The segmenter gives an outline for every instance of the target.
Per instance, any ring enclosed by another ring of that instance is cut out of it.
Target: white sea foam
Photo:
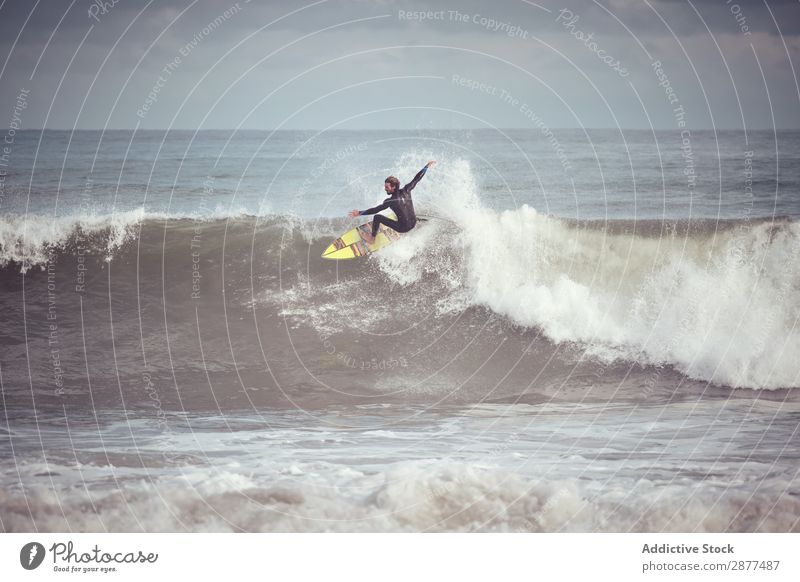
[[[194,531],[534,531],[708,531],[797,531],[800,500],[784,492],[785,482],[761,483],[758,490],[706,487],[698,491],[692,484],[655,487],[646,479],[589,493],[578,480],[533,480],[509,473],[448,461],[409,461],[398,463],[379,475],[365,475],[356,471],[339,474],[339,485],[314,483],[296,471],[275,484],[257,485],[248,477],[223,471],[203,475],[202,484],[193,485],[190,478],[141,481],[88,496],[79,487],[62,496],[46,487],[27,486],[25,494],[4,490],[0,494],[5,531]]]
[[[19,216],[9,215],[0,218],[0,267],[13,261],[22,265],[23,270],[34,265],[43,265],[48,261],[52,250],[63,245],[79,231],[86,237],[101,232],[108,232],[104,250],[110,255],[115,250],[120,247],[132,236],[134,227],[146,218],[143,208],[110,215],[92,215],[57,218],[34,215]]]
[[[37,265],[41,266],[47,263],[56,249],[62,248],[72,240],[82,239],[92,252],[104,253],[109,260],[117,251],[136,236],[139,225],[146,221],[179,220],[209,221],[231,219],[246,216],[244,208],[232,209],[218,204],[213,211],[198,213],[171,213],[149,212],[142,208],[106,213],[74,214],[57,217],[33,214],[21,215],[8,214],[0,217],[0,266],[5,266],[12,262],[21,265],[23,271]],[[102,248],[95,247],[89,240],[99,236],[103,239]]]
[[[589,228],[541,214],[527,206],[500,212],[481,206],[468,163],[459,160],[447,164],[447,177],[426,185],[426,199],[435,201],[436,211],[459,224],[461,234],[442,243],[452,245],[451,254],[438,253],[427,237],[409,237],[385,254],[379,263],[387,275],[400,284],[412,284],[425,273],[440,273],[450,288],[458,277],[470,304],[487,307],[520,325],[540,328],[553,342],[576,342],[591,356],[607,361],[621,359],[656,365],[673,365],[692,378],[735,387],[764,388],[797,387],[800,383],[800,325],[800,224],[793,222],[744,222],[718,229],[693,229],[688,235],[675,231],[658,234],[624,234],[595,226]],[[460,270],[453,267],[453,254],[460,258]]]

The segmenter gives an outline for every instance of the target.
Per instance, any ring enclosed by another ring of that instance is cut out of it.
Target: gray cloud
[[[37,4],[11,0],[0,7],[0,56],[8,61],[0,83],[0,119],[8,116],[21,86],[32,90],[24,121],[28,127],[128,127],[203,126],[210,127],[273,127],[286,121],[286,127],[321,127],[349,116],[359,116],[350,126],[370,127],[479,125],[470,115],[500,126],[529,126],[531,121],[493,95],[454,84],[453,75],[470,78],[534,104],[551,126],[570,125],[646,127],[651,120],[661,128],[675,125],[650,63],[658,58],[697,126],[740,126],[743,115],[749,127],[770,125],[768,88],[780,127],[800,126],[800,105],[791,66],[800,61],[800,4],[793,0],[768,1],[782,36],[765,4],[754,0],[648,0],[589,0],[528,2],[509,0],[487,4],[484,0],[414,2],[330,0],[297,11],[304,5],[287,0],[256,1],[122,0],[93,20],[88,13],[93,1],[77,0],[69,11],[65,2],[42,0]],[[619,62],[630,73],[623,78],[605,64],[594,48]],[[563,7],[579,17],[570,28],[555,19]],[[368,111],[404,106],[422,108],[386,114],[363,114]],[[144,115],[138,115],[155,88],[159,92]],[[575,36],[593,34],[594,49]],[[646,103],[643,111],[631,83]],[[299,108],[316,99],[321,101],[298,112]],[[442,109],[464,110],[461,114],[444,113]],[[164,67],[174,65],[164,80]],[[768,85],[761,81],[760,62]],[[381,79],[414,76],[418,79]]]

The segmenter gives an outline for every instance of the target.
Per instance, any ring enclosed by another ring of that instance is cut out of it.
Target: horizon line
[[[281,132],[292,131],[324,131],[320,128],[283,128],[279,129],[271,128],[204,128],[200,129],[179,127],[165,128],[137,128],[133,127],[89,128],[67,128],[47,127],[45,128],[20,128],[17,132],[68,131],[74,132],[83,131],[87,132],[112,131],[214,131],[259,131]],[[412,128],[405,127],[401,128],[342,128],[330,129],[325,132],[401,131],[407,132],[422,131],[498,131],[521,130],[541,131],[541,128],[529,127],[466,127],[462,128],[442,127]],[[684,128],[672,127],[623,127],[589,126],[579,127],[563,126],[561,127],[549,127],[550,130],[593,130],[636,131],[678,131]],[[800,126],[783,128],[765,127],[746,128],[736,127],[705,127],[687,128],[693,131],[768,131],[772,132],[791,131],[800,131]]]

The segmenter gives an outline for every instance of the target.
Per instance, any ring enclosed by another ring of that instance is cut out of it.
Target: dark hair
[[[392,185],[395,190],[399,188],[399,181],[396,177],[392,176],[390,176],[385,179],[385,183],[388,183]]]

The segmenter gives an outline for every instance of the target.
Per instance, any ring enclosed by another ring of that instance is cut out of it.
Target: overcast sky
[[[795,67],[800,61],[800,0],[510,0],[480,1],[320,0],[313,2],[278,0],[116,0],[4,0],[0,5],[0,117],[26,128],[243,128],[252,129],[530,127],[539,122],[551,127],[677,128],[682,120],[691,128],[800,128],[800,92]]]

